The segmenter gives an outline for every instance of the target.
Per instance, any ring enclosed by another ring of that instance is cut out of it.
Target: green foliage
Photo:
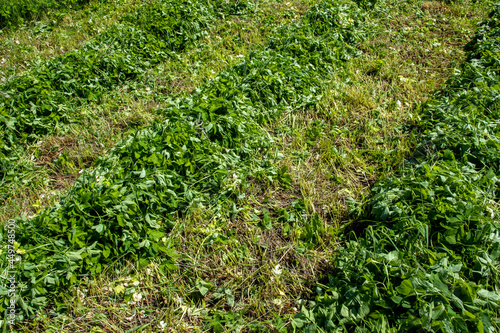
[[[204,34],[209,27],[209,23],[213,21],[215,13],[220,10],[215,4],[209,1],[201,1],[197,2],[189,1],[173,1],[169,2],[162,2],[157,4],[140,6],[135,14],[130,16],[124,17],[122,21],[144,29],[153,34],[162,41],[166,42],[169,49],[174,50],[181,50]],[[116,36],[113,32],[110,36]]]
[[[242,0],[217,0],[217,7],[221,9],[220,12],[223,17],[226,15],[245,15],[249,14],[253,12],[254,4],[253,2]]]
[[[111,27],[97,36],[82,49],[69,52],[54,58],[27,73],[8,81],[0,87],[0,158],[3,162],[0,166],[0,179],[8,181],[13,170],[11,161],[16,159],[16,150],[27,143],[33,142],[48,134],[63,133],[68,130],[68,124],[78,122],[80,108],[90,101],[99,102],[106,93],[125,84],[127,81],[140,79],[147,69],[167,59],[175,52],[179,52],[203,34],[209,27],[209,23],[215,20],[219,9],[209,1],[196,2],[177,0],[162,3],[153,3],[139,6],[136,16],[124,18],[125,23]]]
[[[498,316],[500,308],[499,279],[500,231],[496,205],[500,156],[498,90],[500,86],[499,57],[500,12],[497,5],[487,22],[482,23],[473,41],[467,45],[468,55],[461,71],[449,80],[444,89],[423,107],[422,138],[412,161],[407,163],[398,177],[380,180],[372,190],[372,195],[365,212],[365,230],[361,239],[352,234],[346,235],[346,245],[336,256],[336,270],[327,283],[320,285],[321,291],[314,301],[294,319],[293,326],[297,331],[318,332],[494,332],[499,328]]]
[[[242,195],[248,177],[270,181],[289,181],[284,170],[275,167],[269,151],[274,141],[261,126],[275,120],[285,112],[292,112],[315,105],[323,77],[354,52],[352,46],[347,44],[341,34],[344,29],[336,29],[328,20],[312,29],[306,21],[301,24],[279,31],[265,50],[251,53],[246,59],[207,83],[188,97],[172,100],[158,112],[164,116],[164,122],[139,131],[120,144],[107,156],[100,159],[93,170],[82,175],[68,194],[57,206],[43,211],[33,219],[19,218],[17,232],[18,252],[22,259],[16,278],[23,287],[17,304],[23,311],[19,317],[35,313],[53,301],[62,310],[63,292],[83,278],[102,272],[109,264],[122,259],[144,260],[159,256],[172,261],[175,254],[168,241],[168,233],[178,218],[201,206],[218,207],[232,207],[237,198]],[[143,49],[149,39],[128,38],[143,33],[131,27],[126,34],[111,33],[118,41],[110,45],[116,55],[123,44],[141,59],[151,52],[153,56],[162,56],[159,46]],[[317,216],[301,224],[300,239],[308,243],[318,242],[318,226],[322,223]],[[163,10],[148,8],[137,16],[136,22],[149,22],[149,15],[163,17]],[[167,43],[157,35],[171,36],[159,22],[151,27],[154,42]],[[327,19],[337,20],[337,16],[359,11],[353,6],[340,6],[347,12],[337,11]],[[179,41],[186,41],[181,32],[203,24],[179,23]],[[7,289],[0,285],[1,311],[8,305]],[[230,291],[222,289],[218,293],[232,306]],[[81,92],[85,97],[100,89],[93,86]],[[2,251],[1,269],[7,269],[6,253]],[[121,70],[105,70],[117,74],[114,80],[121,80]],[[126,74],[132,77],[140,74],[132,69]],[[182,7],[181,12],[189,12],[195,8]],[[325,7],[320,7],[311,8],[315,13]],[[2,233],[3,244],[6,244],[6,233]],[[339,3],[332,1],[329,6],[336,7]],[[183,42],[171,44],[182,48]],[[288,38],[284,38],[284,31],[289,31]]]
[[[42,14],[44,14],[52,10],[63,10],[69,8],[76,9],[89,2],[89,0],[2,0],[0,3],[0,30],[6,27],[15,26],[40,18]]]
[[[367,10],[369,9],[373,9],[377,3],[379,1],[375,0],[355,0],[356,3],[362,8]]]

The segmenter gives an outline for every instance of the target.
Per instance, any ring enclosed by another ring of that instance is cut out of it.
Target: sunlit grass
[[[22,332],[32,330],[107,331],[124,332],[130,329],[153,332],[233,331],[278,331],[289,326],[289,320],[300,310],[301,300],[310,298],[318,282],[325,278],[332,264],[329,260],[340,245],[336,235],[350,219],[349,210],[355,209],[364,199],[375,180],[398,170],[417,142],[411,127],[419,125],[419,106],[444,82],[463,59],[463,47],[489,8],[486,3],[476,4],[465,0],[451,4],[435,1],[411,1],[396,3],[381,1],[370,20],[372,29],[367,40],[358,47],[364,52],[325,82],[322,98],[313,110],[288,114],[267,128],[277,142],[275,154],[282,154],[280,162],[293,177],[289,188],[253,181],[248,196],[240,200],[237,207],[222,207],[222,212],[202,208],[177,221],[168,238],[175,250],[170,268],[164,269],[155,262],[139,269],[137,263],[119,262],[68,296],[66,315],[44,315],[20,328]],[[221,23],[199,44],[178,60],[160,65],[145,76],[145,80],[130,88],[114,92],[100,105],[90,105],[83,110],[83,125],[64,137],[51,137],[31,147],[25,159],[37,152],[46,158],[47,165],[36,170],[34,184],[18,188],[2,212],[2,219],[28,213],[35,202],[41,207],[57,202],[58,193],[44,199],[56,190],[57,177],[75,175],[79,169],[91,166],[94,159],[110,149],[126,134],[162,119],[154,110],[165,101],[160,95],[188,94],[198,86],[237,61],[238,57],[264,44],[269,29],[276,25],[260,28],[266,17],[288,12],[290,3],[261,3],[256,18],[238,17]],[[286,233],[278,222],[279,210],[292,207],[303,203],[305,216],[318,214],[326,231],[313,249],[304,249],[299,235]],[[265,228],[262,222],[265,210],[271,213],[272,229]],[[297,1],[295,18],[299,18],[306,5]],[[59,154],[66,154],[66,164],[60,165]]]

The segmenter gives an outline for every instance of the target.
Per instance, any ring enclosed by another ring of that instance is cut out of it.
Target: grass
[[[349,219],[348,215],[350,198],[362,202],[374,181],[382,175],[389,176],[400,167],[416,143],[413,128],[419,124],[419,108],[434,91],[438,89],[460,64],[464,56],[463,47],[469,40],[475,30],[475,24],[484,17],[489,7],[463,1],[447,5],[437,1],[414,1],[402,3],[380,5],[378,15],[375,19],[377,29],[373,36],[359,46],[363,53],[356,61],[350,62],[331,79],[316,110],[283,118],[280,126],[268,129],[280,137],[281,146],[280,151],[285,157],[282,162],[290,171],[295,179],[292,196],[298,193],[309,202],[309,211],[321,213],[324,219],[338,225]],[[267,195],[272,198],[275,193],[271,192]]]
[[[199,208],[177,222],[167,241],[176,249],[171,267],[165,270],[154,262],[139,270],[136,263],[119,261],[104,273],[74,292],[67,302],[68,314],[55,316],[48,313],[18,327],[19,331],[57,331],[124,332],[128,330],[180,332],[205,331],[276,331],[290,327],[290,318],[297,313],[303,299],[309,299],[315,291],[317,281],[322,281],[333,264],[329,260],[340,245],[337,235],[341,226],[349,221],[356,212],[375,180],[398,170],[415,145],[413,126],[419,125],[419,107],[433,91],[439,88],[463,59],[462,49],[489,8],[486,2],[475,4],[466,0],[449,4],[437,1],[381,2],[371,21],[373,33],[360,47],[364,54],[349,63],[332,78],[315,110],[289,115],[267,129],[278,141],[275,153],[292,176],[290,189],[253,180],[250,194],[229,212]],[[261,44],[266,38],[252,18],[236,18],[217,27],[204,42],[207,46],[194,49],[178,62],[165,64],[150,73],[144,83],[113,93],[102,105],[89,105],[87,123],[66,137],[53,137],[29,149],[40,152],[37,159],[48,162],[34,174],[36,186],[29,185],[19,189],[3,206],[2,220],[28,212],[34,202],[43,208],[57,200],[56,186],[66,187],[80,168],[91,166],[96,155],[104,153],[126,134],[161,118],[153,110],[164,102],[156,98],[157,94],[190,93],[194,88],[234,62],[237,55],[247,55],[250,45]],[[315,248],[304,248],[299,235],[292,234],[277,223],[282,207],[305,216],[319,214],[325,230]],[[287,3],[269,3],[261,18],[271,17],[277,10],[288,11]],[[232,35],[244,27],[248,29],[241,37],[243,44],[236,46]],[[63,164],[58,157],[62,153],[70,163]],[[272,228],[266,225],[266,214],[271,217]],[[304,5],[297,3],[297,15],[303,11]],[[46,184],[45,179],[59,179]]]
[[[83,44],[97,34],[110,26],[119,22],[120,17],[133,12],[137,5],[136,1],[130,0],[115,0],[117,1],[90,2],[81,9],[52,13],[55,15],[43,15],[40,19],[17,27],[7,28],[0,31],[0,82],[3,82],[14,76],[19,75],[30,69],[38,63],[45,61],[49,58],[62,54],[72,50],[81,48]]]
[[[319,283],[315,298],[291,324],[305,331],[322,332],[330,326],[345,333],[355,330],[386,332],[400,331],[473,332],[494,331],[498,326],[498,297],[497,292],[498,262],[494,261],[496,257],[498,218],[496,175],[499,169],[497,137],[493,132],[498,123],[498,65],[499,7],[496,3],[486,22],[482,23],[471,42],[466,45],[466,59],[439,91],[418,111],[422,118],[419,125],[416,148],[405,164],[390,177],[381,177],[370,191],[370,199],[364,207],[357,226],[366,229],[362,232],[342,234],[345,244],[334,257],[336,264],[328,279]]]
[[[32,171],[23,174],[22,178],[8,184],[12,188],[8,197],[3,198],[3,206],[0,210],[0,222],[21,215],[32,216],[38,209],[52,205],[59,200],[59,193],[68,187],[82,169],[91,167],[95,158],[104,154],[118,142],[139,128],[148,126],[162,118],[154,111],[163,105],[169,97],[177,95],[188,95],[196,87],[212,78],[223,69],[231,66],[252,50],[263,44],[269,31],[281,24],[299,18],[307,7],[307,2],[299,2],[291,4],[264,1],[256,4],[255,15],[230,16],[214,25],[208,35],[187,51],[174,55],[174,60],[165,62],[147,72],[143,80],[129,84],[115,91],[108,93],[100,104],[90,103],[80,109],[80,124],[73,125],[66,135],[50,136],[28,147],[17,163],[24,168],[27,164]]]
[[[5,29],[14,28],[25,22],[37,21],[43,18],[50,18],[59,19],[64,15],[64,11],[79,9],[89,2],[86,0],[63,0],[59,1],[47,0],[18,0],[8,1],[2,0],[0,3],[0,28]]]

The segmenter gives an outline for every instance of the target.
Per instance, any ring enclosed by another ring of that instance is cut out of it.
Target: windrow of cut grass
[[[349,232],[343,239],[346,245],[334,256],[335,268],[329,275],[329,279],[318,284],[317,295],[292,322],[295,331],[312,332],[495,332],[499,327],[500,294],[499,286],[500,225],[498,221],[498,177],[500,170],[499,104],[498,100],[500,84],[500,5],[496,4],[488,20],[481,24],[474,38],[466,47],[467,59],[456,74],[421,108],[420,141],[415,152],[396,176],[379,180],[371,191],[371,197],[357,222],[357,228],[365,229],[360,233]]]
[[[233,212],[236,200],[244,196],[248,177],[262,181],[288,183],[286,170],[275,167],[272,151],[273,139],[262,126],[286,114],[314,106],[317,102],[324,78],[357,53],[356,46],[365,34],[365,12],[354,3],[346,1],[321,1],[307,11],[301,23],[283,26],[271,38],[265,50],[253,52],[243,61],[204,85],[190,96],[170,101],[167,107],[158,110],[166,121],[137,132],[96,163],[95,169],[83,174],[59,204],[42,212],[32,219],[16,218],[16,241],[11,244],[14,254],[8,252],[7,228],[3,230],[2,278],[7,278],[9,257],[21,259],[15,278],[20,289],[15,302],[23,310],[18,316],[19,321],[51,304],[57,312],[65,308],[64,296],[72,285],[103,272],[111,264],[123,259],[136,260],[140,266],[156,256],[165,259],[161,268],[168,270],[175,252],[167,235],[178,219],[201,207],[209,207],[215,211]],[[8,290],[1,285],[2,311],[8,303]]]
[[[124,16],[122,24],[113,26],[97,36],[84,47],[53,58],[29,72],[10,80],[1,86],[0,103],[0,177],[3,184],[14,181],[26,171],[17,161],[25,146],[50,134],[63,134],[69,130],[68,124],[81,121],[80,109],[89,103],[98,102],[109,92],[122,86],[127,82],[140,80],[147,70],[168,59],[175,52],[181,52],[194,41],[207,32],[212,22],[224,14],[242,10],[221,2],[203,1],[194,3],[189,1],[168,1],[151,3],[140,6],[135,14]],[[248,7],[247,3],[240,3],[240,7]],[[2,186],[7,192],[10,186]],[[11,194],[3,191],[2,196]]]

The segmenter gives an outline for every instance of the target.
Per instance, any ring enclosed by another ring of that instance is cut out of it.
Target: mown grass
[[[24,23],[39,20],[44,17],[55,18],[57,19],[64,15],[63,12],[69,9],[80,9],[88,3],[88,0],[61,0],[57,1],[51,0],[14,0],[10,1],[2,0],[0,3],[0,28],[3,29],[14,28]]]
[[[82,107],[79,114],[80,123],[71,126],[67,134],[50,136],[38,141],[27,148],[18,161],[19,165],[30,170],[26,172],[15,182],[11,182],[10,196],[5,197],[0,213],[0,220],[5,221],[10,218],[21,215],[32,216],[38,209],[51,205],[59,200],[59,193],[67,188],[83,169],[91,167],[94,159],[114,147],[116,143],[139,128],[149,126],[153,123],[162,120],[155,110],[164,105],[165,101],[172,96],[189,94],[196,87],[212,78],[223,69],[233,65],[252,50],[261,47],[268,33],[279,25],[298,19],[308,6],[308,1],[282,3],[267,1],[255,3],[254,13],[247,15],[229,15],[214,24],[209,33],[198,41],[196,45],[181,53],[173,54],[173,59],[157,66],[145,73],[142,80],[132,82],[107,94],[101,103],[90,103]],[[129,10],[136,4],[131,3]]]
[[[463,46],[467,43],[475,31],[477,22],[484,18],[490,6],[466,1],[447,4],[437,1],[414,1],[402,3],[382,3],[374,13],[375,33],[358,47],[364,52],[356,61],[350,62],[332,78],[316,110],[291,116],[282,120],[282,124],[272,129],[281,140],[281,152],[285,157],[282,162],[292,173],[296,181],[293,186],[295,195],[299,193],[309,204],[308,211],[320,213],[328,221],[339,224],[346,220],[349,206],[357,201],[362,202],[370,187],[380,175],[388,176],[400,167],[416,143],[412,127],[417,125],[419,120],[419,107],[459,66],[464,56]]]
[[[135,263],[118,262],[79,291],[67,302],[68,314],[61,316],[43,315],[31,324],[27,323],[19,330],[123,331],[127,330],[184,332],[209,330],[230,331],[275,331],[289,327],[289,320],[297,311],[302,299],[310,299],[316,281],[321,281],[332,264],[328,260],[339,245],[336,236],[340,226],[349,220],[348,209],[356,209],[375,180],[381,175],[388,175],[398,169],[416,142],[410,127],[418,124],[418,107],[430,93],[439,87],[463,58],[462,48],[475,30],[475,23],[483,18],[489,8],[486,3],[477,4],[467,1],[453,3],[410,1],[403,4],[380,3],[372,22],[374,34],[359,47],[365,52],[334,76],[315,110],[286,117],[268,130],[280,139],[276,153],[292,175],[291,187],[267,186],[255,180],[252,193],[230,212],[199,208],[177,223],[167,239],[176,250],[174,263],[166,272],[153,262],[145,268],[138,269]],[[323,219],[325,230],[318,245],[311,249],[304,248],[297,235],[288,236],[276,220],[279,208],[291,208],[297,213],[306,215],[319,214]],[[219,67],[206,67],[203,79],[173,74],[171,89],[188,88],[179,92],[187,92],[229,62],[226,57]],[[127,112],[139,118],[139,127],[148,123],[144,104],[133,104]],[[165,84],[158,86],[144,85],[143,93],[147,95],[149,90],[164,89]],[[270,213],[271,229],[266,224],[266,210]],[[141,101],[161,103],[152,97]],[[124,89],[123,98],[130,103],[127,93]],[[242,49],[234,53],[244,54]],[[125,118],[117,123],[129,121]]]
[[[37,64],[50,58],[82,47],[84,43],[100,32],[112,25],[118,23],[120,18],[135,11],[138,3],[134,0],[114,0],[116,1],[91,2],[76,10],[57,11],[49,15],[43,14],[37,20],[15,27],[0,29],[0,82],[3,82],[14,76],[22,74]]]
[[[349,332],[353,330],[386,332],[401,331],[494,332],[498,327],[498,264],[497,260],[498,234],[497,174],[499,169],[497,136],[498,114],[498,43],[500,15],[499,4],[495,4],[486,21],[482,22],[472,40],[466,46],[466,58],[459,68],[441,88],[419,109],[422,119],[419,124],[416,148],[404,165],[393,176],[380,178],[370,192],[370,199],[363,208],[359,226],[366,229],[361,232],[341,235],[346,244],[335,256],[336,267],[325,281],[319,283],[315,298],[291,324],[308,332],[322,332],[336,326],[338,331]]]

